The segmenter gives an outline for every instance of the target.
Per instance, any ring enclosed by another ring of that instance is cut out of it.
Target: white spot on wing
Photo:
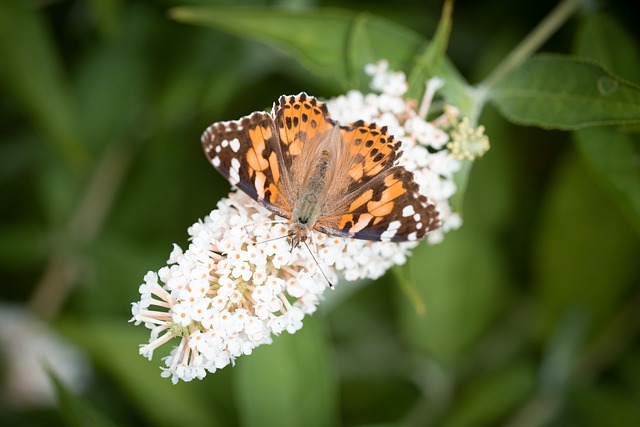
[[[229,173],[229,179],[230,183],[234,185],[238,183],[240,180],[239,173],[240,167],[240,163],[236,158],[232,158]]]
[[[266,177],[264,173],[260,172],[256,172],[256,175],[254,181],[254,185],[256,189],[257,194],[260,199],[264,199],[265,197],[265,189]]]
[[[235,138],[229,142],[230,148],[231,148],[233,152],[237,153],[240,148],[240,143],[238,139],[236,138]]]
[[[395,235],[397,231],[401,225],[401,222],[396,220],[397,221],[392,221],[389,225],[386,231],[382,233],[380,237],[382,241],[390,241]]]
[[[409,206],[405,206],[402,211],[402,216],[404,217],[408,217],[414,214],[415,212],[415,211],[412,205],[407,205]]]
[[[219,157],[215,156],[211,161],[212,165],[217,168],[218,167],[219,167],[221,163]]]
[[[225,148],[229,145],[229,141],[227,140],[223,140],[221,144],[222,147]]]
[[[416,240],[417,240],[417,232],[414,232],[410,233],[407,237],[407,239],[411,241]]]

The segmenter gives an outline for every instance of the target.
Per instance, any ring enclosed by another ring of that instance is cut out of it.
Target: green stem
[[[537,25],[532,32],[521,41],[495,68],[485,79],[479,86],[490,87],[501,80],[503,77],[529,57],[543,45],[578,9],[584,0],[564,0],[553,9],[550,14]]]

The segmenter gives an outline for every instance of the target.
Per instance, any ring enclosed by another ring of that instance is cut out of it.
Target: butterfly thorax
[[[314,167],[308,169],[310,172],[296,201],[290,221],[290,235],[292,248],[297,247],[299,243],[303,242],[307,239],[309,231],[314,227],[318,219],[320,194],[324,191],[327,181],[327,173],[329,168],[331,157],[329,152],[325,150],[320,154],[315,162]]]

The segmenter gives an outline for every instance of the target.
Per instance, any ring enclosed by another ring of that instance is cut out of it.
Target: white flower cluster
[[[140,347],[140,353],[150,359],[155,349],[177,336],[181,341],[164,360],[163,376],[171,377],[172,381],[199,379],[233,362],[239,355],[250,354],[258,345],[271,343],[272,337],[286,331],[292,333],[301,328],[303,316],[314,312],[328,286],[327,280],[335,283],[339,277],[347,281],[378,278],[394,265],[403,264],[415,242],[396,244],[333,237],[317,232],[310,233],[309,248],[302,245],[292,250],[286,238],[288,225],[241,192],[234,192],[203,220],[188,228],[191,244],[185,252],[176,245],[165,267],[146,275],[140,288],[141,300],[132,306],[133,322],[142,323],[151,330],[150,342]],[[326,102],[332,118],[344,123],[360,120],[388,126],[390,133],[403,141],[404,154],[400,162],[415,174],[415,178],[423,191],[436,204],[442,223],[441,229],[431,233],[428,238],[431,243],[441,241],[444,231],[460,227],[461,219],[450,207],[448,199],[457,191],[452,176],[460,167],[460,162],[448,154],[449,135],[439,127],[421,117],[403,96],[408,89],[404,73],[389,71],[385,61],[365,69],[372,77],[372,88],[380,93],[363,94],[355,90]],[[439,120],[448,127],[451,120]]]

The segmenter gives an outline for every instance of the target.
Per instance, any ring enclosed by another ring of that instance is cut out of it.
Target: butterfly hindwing
[[[218,122],[213,124],[205,130],[201,139],[204,151],[211,164],[231,183],[276,214],[287,218],[291,209],[285,193],[287,185],[288,176],[281,163],[280,145],[272,116],[264,112],[256,112],[236,121]]]
[[[420,240],[426,233],[435,229],[439,226],[438,215],[434,205],[430,203],[419,191],[419,187],[413,178],[413,174],[400,166],[396,166],[376,176],[352,194],[344,213],[323,218],[315,225],[318,230],[327,234],[366,240],[399,242]]]

